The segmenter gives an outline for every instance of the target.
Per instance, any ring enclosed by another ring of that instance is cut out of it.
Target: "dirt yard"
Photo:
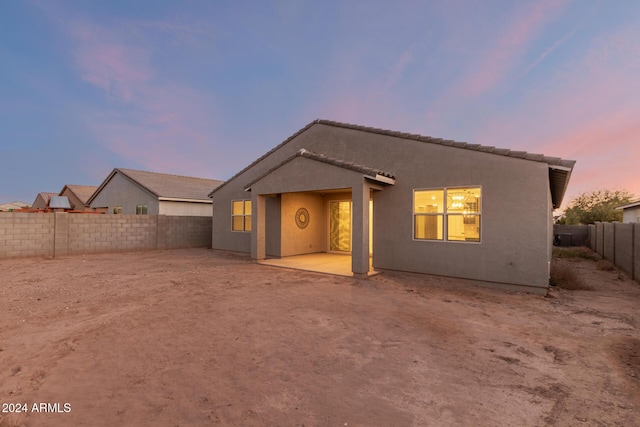
[[[180,250],[164,252],[0,261],[0,426],[336,426],[640,426],[640,284],[620,278],[618,272],[597,270],[595,260],[559,260],[574,269],[594,290],[553,289],[549,297],[481,288],[451,279],[387,272],[367,281],[256,265],[246,257],[208,250]]]

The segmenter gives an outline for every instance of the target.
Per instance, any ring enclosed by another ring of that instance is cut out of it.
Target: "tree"
[[[628,203],[632,200],[634,196],[626,190],[614,190],[604,189],[585,192],[571,200],[563,216],[557,223],[570,225],[579,224],[592,224],[595,222],[605,222],[622,221],[622,210],[615,210],[615,207]]]

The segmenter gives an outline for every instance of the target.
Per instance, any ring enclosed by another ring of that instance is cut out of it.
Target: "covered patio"
[[[320,253],[310,254],[291,256],[275,259],[267,259],[258,261],[260,264],[292,269],[330,274],[342,276],[353,277],[352,264],[352,257],[348,254]],[[368,276],[379,274],[379,272],[373,270],[372,263],[372,258],[369,258],[369,269]]]
[[[364,278],[374,273],[371,260],[374,194],[395,183],[395,178],[389,173],[327,157],[301,148],[297,153],[247,184],[243,190],[251,193],[252,216],[251,251],[252,258],[264,264]],[[268,240],[271,249],[267,252]]]

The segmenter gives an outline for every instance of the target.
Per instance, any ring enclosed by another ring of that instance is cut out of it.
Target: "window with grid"
[[[456,187],[454,188],[446,188],[414,190],[414,206],[413,210],[414,222],[414,239],[421,240],[480,242],[481,218],[481,187]]]
[[[232,231],[240,231],[251,232],[251,200],[233,200],[232,203]]]

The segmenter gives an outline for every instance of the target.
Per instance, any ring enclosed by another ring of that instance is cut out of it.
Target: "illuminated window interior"
[[[233,200],[232,203],[232,231],[242,231],[251,232],[251,200]]]
[[[414,190],[414,239],[428,240],[480,242],[481,194],[481,187],[462,187],[458,188],[450,188],[423,190]]]

